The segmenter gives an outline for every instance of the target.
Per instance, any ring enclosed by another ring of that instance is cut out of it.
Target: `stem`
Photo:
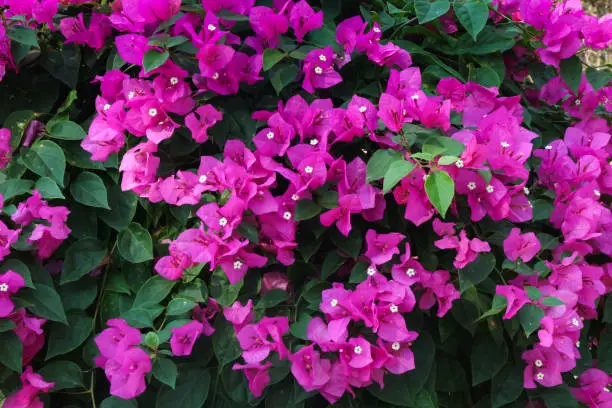
[[[89,392],[90,392],[92,405],[93,408],[96,408],[96,404],[94,391],[95,379],[95,368],[91,373],[91,380]]]

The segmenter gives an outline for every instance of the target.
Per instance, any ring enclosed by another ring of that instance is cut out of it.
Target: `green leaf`
[[[474,41],[469,33],[460,37],[456,43],[456,47],[445,50],[445,52],[454,55],[468,54],[481,55],[491,54],[499,51],[503,52],[513,47],[515,43],[516,32],[503,27],[485,27],[478,36],[478,41]]]
[[[63,44],[61,48],[57,48],[49,52],[42,65],[49,73],[72,89],[75,89],[78,83],[79,77],[79,73],[81,62],[81,52],[80,48],[77,44],[72,43],[68,44]]]
[[[67,318],[64,309],[61,299],[55,289],[46,285],[40,283],[36,285],[36,289],[21,289],[17,297],[30,304],[27,309],[37,316],[50,320],[68,324]]]
[[[151,49],[146,51],[143,58],[143,65],[145,72],[149,72],[161,66],[168,60],[169,56],[169,52],[166,50],[161,52],[156,49]]]
[[[476,82],[486,87],[498,87],[502,84],[503,77],[501,78],[495,70],[487,65],[483,65],[473,71],[473,82]]]
[[[136,295],[136,297],[132,306],[134,308],[141,307],[145,307],[150,304],[156,304],[165,299],[175,285],[177,281],[171,281],[157,275],[150,278],[145,282]]]
[[[604,307],[603,319],[601,320],[605,323],[612,323],[612,296],[608,296],[607,295],[606,300]]]
[[[242,352],[241,348],[235,335],[235,331],[231,323],[224,319],[216,319],[214,326],[215,330],[212,336],[212,344],[214,353],[218,360],[219,364],[223,366],[239,358]]]
[[[491,253],[479,253],[476,260],[470,263],[463,268],[459,270],[460,289],[462,293],[485,280],[494,269],[496,262],[495,256]]]
[[[122,257],[129,262],[134,263],[141,263],[153,259],[153,248],[152,239],[148,231],[139,224],[135,223],[131,223],[128,227],[119,233],[117,243],[117,249]]]
[[[259,244],[258,230],[256,225],[246,221],[243,221],[236,229],[236,231],[251,242],[255,244]]]
[[[22,343],[18,336],[12,331],[8,331],[0,333],[0,343],[3,347],[0,347],[0,363],[9,369],[18,373],[22,373],[22,358],[23,348]]]
[[[357,229],[353,228],[350,232],[348,237],[346,237],[339,232],[336,228],[332,232],[331,240],[337,248],[348,254],[351,258],[356,259],[358,258],[361,252],[363,245],[363,234]]]
[[[276,65],[270,74],[270,81],[276,92],[278,96],[285,87],[293,82],[299,73],[299,69],[296,65],[292,64],[282,64],[280,65]]]
[[[87,134],[86,133],[81,126],[74,122],[67,120],[60,121],[53,121],[47,129],[50,137],[55,139],[68,140],[80,140],[84,139]]]
[[[294,221],[301,221],[310,219],[320,214],[323,208],[313,201],[304,199],[305,200],[300,200],[297,204],[295,208]]]
[[[519,319],[527,337],[540,328],[540,321],[544,316],[545,314],[543,310],[537,306],[532,304],[529,304],[522,307],[519,312]]]
[[[82,172],[77,176],[76,180],[71,183],[70,187],[70,191],[74,199],[78,202],[86,206],[106,209],[110,209],[108,205],[107,191],[103,181],[98,175],[90,172]]]
[[[543,400],[547,407],[562,408],[579,408],[579,404],[570,391],[567,385],[564,384],[559,386],[550,388],[539,387],[535,393],[537,397],[541,398]],[[602,367],[597,367],[599,368],[605,371]]]
[[[224,271],[220,267],[215,269],[209,285],[210,291],[210,296],[214,298],[219,304],[225,307],[230,307],[235,302],[244,283],[243,279],[233,285],[231,285]]]
[[[133,307],[127,311],[123,313],[122,317],[126,320],[128,324],[134,327],[139,328],[152,328],[154,325],[154,320],[164,311],[164,307],[158,304],[148,303],[150,304],[143,305],[139,307]]]
[[[495,315],[505,310],[507,306],[507,300],[505,297],[495,294],[493,298],[492,304],[490,309],[477,319],[481,320],[487,317]]]
[[[542,295],[541,291],[537,288],[532,286],[526,286],[525,289],[527,293],[527,296],[532,300],[536,301],[540,299]]]
[[[554,297],[546,297],[542,300],[542,304],[546,306],[561,306],[565,304],[561,299]]]
[[[412,163],[404,160],[399,160],[392,163],[385,174],[383,182],[383,194],[385,194],[393,188],[399,182],[413,170],[416,165]]]
[[[138,196],[134,193],[130,191],[122,192],[120,185],[113,185],[108,190],[108,203],[110,207],[110,211],[100,211],[99,218],[105,223],[116,231],[120,231],[128,227],[136,212],[138,201]]]
[[[47,381],[56,383],[52,391],[57,391],[65,389],[78,388],[85,388],[82,380],[81,369],[77,364],[71,361],[55,361],[46,365],[37,372]]]
[[[368,262],[360,261],[355,264],[351,271],[349,279],[349,283],[361,283],[367,279],[367,270],[369,266]]]
[[[178,370],[176,364],[171,360],[167,358],[162,357],[158,357],[153,360],[152,371],[153,376],[159,381],[173,389],[175,389],[177,374]]]
[[[248,16],[232,12],[225,9],[223,9],[219,11],[214,14],[219,18],[230,21],[245,22],[249,21],[249,17]]]
[[[384,177],[391,166],[391,164],[397,161],[402,160],[402,156],[401,152],[390,149],[385,150],[377,150],[368,161],[367,166],[367,177],[366,182],[370,183],[373,181],[378,180]]]
[[[271,48],[266,48],[263,53],[263,71],[267,71],[277,64],[279,62],[286,57],[287,54],[277,49]]]
[[[325,280],[332,275],[345,263],[346,259],[341,256],[335,251],[330,251],[326,256],[323,262],[322,266],[321,279]]]
[[[178,315],[189,312],[196,306],[196,302],[188,299],[182,298],[174,298],[168,303],[167,310],[167,315]]]
[[[603,333],[599,339],[599,343],[597,349],[598,353],[597,364],[598,368],[608,373],[612,372],[612,325],[606,323]]]
[[[292,335],[298,338],[303,340],[307,340],[307,329],[310,322],[313,317],[305,313],[302,313],[295,323],[290,325],[290,331]]]
[[[25,26],[18,25],[14,25],[7,30],[7,36],[12,39],[12,40],[22,44],[27,45],[34,47],[39,47],[36,31]]]
[[[106,253],[106,249],[97,239],[89,237],[75,242],[67,249],[61,275],[61,284],[78,280],[98,266],[103,260]]]
[[[65,310],[77,309],[84,310],[93,304],[97,296],[98,287],[97,282],[94,278],[87,277],[76,281],[62,285],[58,290],[58,292],[63,302]]]
[[[100,408],[138,408],[138,404],[136,399],[127,400],[112,396],[110,396],[101,402]]]
[[[11,270],[17,273],[23,277],[27,288],[36,288],[32,280],[31,272],[27,265],[21,261],[17,259],[5,259],[0,265],[0,273],[4,273]]]
[[[68,110],[78,98],[78,95],[76,90],[71,90],[66,98],[60,107],[56,110],[56,115],[58,115]]]
[[[513,365],[506,365],[501,371],[494,376],[491,385],[491,404],[492,408],[498,408],[517,400],[523,391],[523,368]]]
[[[414,0],[414,6],[419,23],[423,24],[438,18],[448,12],[450,8],[450,2],[447,0]]]
[[[48,200],[51,199],[63,199],[65,198],[58,186],[51,178],[47,177],[42,177],[37,180],[34,188],[39,191],[43,198]]]
[[[3,197],[5,201],[7,201],[14,197],[22,195],[30,192],[33,186],[33,182],[31,180],[13,179],[8,179],[0,185],[0,193]]]
[[[338,201],[339,197],[338,192],[334,191],[325,191],[317,197],[317,203],[326,209],[330,209],[337,208],[339,205]]]
[[[287,291],[280,289],[272,289],[264,294],[261,298],[259,302],[258,301],[254,309],[264,309],[271,308],[280,304],[284,302],[289,298],[289,294]]]
[[[425,184],[425,189],[428,197],[433,206],[437,209],[443,219],[454,197],[455,187],[453,179],[444,171],[436,171],[428,175]]]
[[[580,60],[577,56],[573,56],[572,58],[566,59],[561,60],[559,64],[561,77],[568,87],[576,94],[578,93],[578,88],[581,82],[582,78],[582,64]]]
[[[43,177],[49,177],[59,185],[64,186],[63,181],[66,164],[66,160],[62,149],[55,143],[49,140],[39,140],[22,156],[24,165],[31,171],[36,174]]]
[[[91,332],[93,319],[85,314],[83,311],[74,310],[67,313],[68,325],[56,323],[51,324],[46,360],[48,360],[56,356],[68,353],[82,344],[87,338]]]
[[[488,4],[483,0],[455,0],[453,5],[456,17],[461,24],[472,37],[476,41],[478,35],[486,25],[489,13]]]
[[[612,71],[605,69],[595,69],[590,67],[586,69],[586,76],[588,81],[594,89],[596,91],[600,90],[600,89],[609,85],[612,78]]]
[[[533,210],[533,221],[544,221],[549,219],[551,215],[554,208],[553,204],[546,200],[540,199],[536,199],[531,202]]]
[[[146,333],[143,340],[142,344],[151,349],[155,350],[159,347],[160,341],[160,339],[157,333],[153,331],[149,331],[151,332]]]
[[[476,343],[472,347],[471,359],[472,373],[472,385],[474,386],[490,379],[501,370],[507,360],[508,351],[505,345],[501,346],[497,344],[491,336],[480,336],[475,339]]]
[[[452,155],[446,155],[439,158],[438,163],[440,165],[450,165],[456,163],[459,159],[459,157]]]
[[[1,318],[0,321],[0,333],[4,332],[11,331],[17,327],[14,322],[6,318]]]

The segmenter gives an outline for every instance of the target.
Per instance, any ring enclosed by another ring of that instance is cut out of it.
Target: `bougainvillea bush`
[[[582,52],[611,46],[612,17],[585,14],[579,0],[410,0],[372,1],[136,0],[0,0],[0,194],[0,398],[4,408],[49,407],[369,407],[612,407],[612,215],[611,70],[582,63]]]

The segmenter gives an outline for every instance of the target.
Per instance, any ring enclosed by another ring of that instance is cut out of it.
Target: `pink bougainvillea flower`
[[[507,301],[506,311],[503,317],[505,319],[509,319],[516,315],[521,308],[530,301],[523,288],[518,287],[511,285],[496,285],[496,293],[497,295],[505,297]]]
[[[10,315],[14,308],[14,304],[11,300],[10,296],[18,292],[25,284],[24,278],[19,274],[13,271],[9,270],[3,274],[0,274],[0,317],[6,317]]]
[[[208,139],[207,129],[213,126],[223,118],[222,112],[217,111],[212,105],[208,104],[197,108],[195,112],[190,114],[185,117],[185,125],[191,132],[194,140],[200,143],[205,143]]]
[[[251,298],[243,307],[240,302],[236,301],[231,307],[223,309],[223,313],[225,318],[234,325],[235,332],[239,332],[241,328],[248,324],[252,322],[254,317],[253,310],[253,303]]]
[[[258,364],[249,364],[243,365],[236,363],[232,366],[232,370],[243,370],[249,385],[249,389],[255,397],[260,397],[263,393],[263,391],[270,381],[270,375],[268,370],[272,365],[271,361],[262,365]]]
[[[314,88],[329,88],[341,82],[342,78],[338,72],[333,69],[334,54],[332,46],[321,49],[316,49],[309,52],[304,60],[302,71],[304,72],[303,88],[310,93],[314,93]]]
[[[107,361],[104,368],[107,377],[111,384],[110,391],[111,395],[119,397],[123,399],[131,399],[143,393],[146,388],[145,375],[151,371],[152,367],[150,356],[143,350],[137,347],[133,347],[123,352],[114,358]]]
[[[172,353],[176,356],[189,356],[191,353],[196,341],[203,332],[203,324],[200,322],[195,320],[182,326],[173,328],[171,329],[172,335],[170,342]]]
[[[301,0],[292,6],[289,16],[289,24],[294,31],[298,42],[303,42],[305,35],[309,32],[322,27],[323,25],[323,11],[315,12],[305,0]]]
[[[524,388],[531,389],[536,388],[536,382],[546,387],[553,387],[562,383],[561,371],[560,370],[561,357],[555,350],[549,349],[536,345],[532,350],[523,351],[522,358],[527,364],[524,370]]]
[[[400,253],[399,246],[400,242],[405,239],[404,235],[399,233],[377,234],[375,230],[369,229],[366,234],[366,241],[367,249],[365,254],[374,264],[379,265],[390,261],[393,256]]]
[[[513,228],[508,236],[503,243],[504,251],[509,260],[515,261],[520,258],[524,262],[528,262],[540,251],[541,247],[540,243],[536,236],[533,232],[522,234],[520,234],[520,228]]]
[[[7,165],[11,159],[12,149],[10,145],[11,137],[11,133],[9,129],[5,128],[0,128],[0,169],[4,169]]]
[[[42,327],[47,321],[46,319],[38,318],[32,316],[28,316],[25,309],[19,309],[9,316],[9,317],[16,326],[14,330],[15,334],[19,337],[23,347],[22,365],[26,366],[44,346],[45,342],[45,337]]]
[[[31,366],[27,366],[21,376],[22,388],[7,398],[4,402],[3,407],[8,408],[43,408],[44,404],[37,394],[49,392],[55,385],[55,382],[46,382],[41,375],[34,373]]]
[[[290,356],[291,368],[291,372],[299,384],[308,392],[319,389],[325,385],[331,378],[331,364],[330,360],[321,357],[320,353],[314,350],[314,344],[302,348]]]

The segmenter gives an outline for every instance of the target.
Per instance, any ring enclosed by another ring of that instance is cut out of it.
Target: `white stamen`
[[[376,268],[375,268],[371,266],[372,267],[368,267],[367,271],[367,275],[370,276],[371,276],[375,275],[377,271],[376,272]]]
[[[603,387],[603,391],[608,392],[610,392],[610,388],[606,387]]]
[[[318,144],[318,140],[317,139],[313,139],[309,141],[310,145],[315,146]]]
[[[219,225],[222,226],[226,226],[228,222],[228,220],[224,217],[219,219]]]
[[[336,307],[338,304],[338,300],[336,299],[332,299],[330,302],[331,307]]]
[[[213,31],[215,31],[217,27],[215,25],[211,24],[210,23],[207,27],[208,30],[212,32]]]
[[[205,184],[207,180],[207,176],[205,175],[201,175],[199,178],[199,182],[203,184],[204,182]]]
[[[359,112],[362,113],[363,113],[367,111],[367,107],[365,106],[360,106],[359,108]]]
[[[304,171],[305,173],[310,174],[312,173],[314,169],[310,166],[306,166],[304,169]]]
[[[486,191],[489,193],[493,193],[495,191],[493,186],[492,185],[488,185],[486,188]]]
[[[0,285],[0,292],[7,292],[9,288],[8,284],[4,283],[3,283],[1,284]]]
[[[323,62],[326,62],[327,60],[326,56],[324,54],[320,54],[322,55],[319,55],[319,60]]]
[[[408,268],[406,271],[406,275],[410,277],[413,277],[417,274],[416,273],[415,269],[411,268]]]
[[[506,148],[510,147],[510,144],[504,141],[500,143],[501,147]]]
[[[579,342],[581,341],[577,341],[575,344],[576,347],[579,348],[580,348],[581,343]]]
[[[545,145],[545,150],[552,150],[553,147],[549,145],[547,145],[546,147]]]
[[[526,187],[524,187],[523,190],[525,195],[529,195],[530,194],[530,190]]]
[[[290,220],[292,216],[291,212],[288,211],[283,214],[283,218],[286,220]]]
[[[104,111],[108,111],[111,107],[111,105],[107,103],[107,104],[104,105],[103,108]]]
[[[293,201],[297,201],[299,200],[299,196],[297,194],[293,194],[291,197],[291,198]]]
[[[241,261],[238,260],[234,262],[233,267],[233,268],[237,270],[238,269],[242,268],[243,264]]]
[[[576,326],[580,326],[580,321],[578,319],[574,318],[573,318],[571,322],[572,325]]]
[[[594,190],[593,192],[596,197],[600,197],[601,195],[600,191],[598,190]]]
[[[267,139],[272,140],[274,137],[275,136],[274,132],[270,131],[266,134]]]
[[[396,342],[392,343],[391,347],[394,351],[398,351],[400,348],[400,344],[399,342]]]
[[[415,101],[419,99],[419,95],[417,94],[413,94],[411,97],[412,100]]]
[[[393,304],[391,306],[390,304],[389,310],[393,313],[397,313],[398,311],[398,306],[397,306]]]
[[[459,159],[455,162],[455,166],[458,168],[463,168],[464,166],[464,162],[460,159]]]
[[[544,378],[544,374],[540,372],[541,373],[537,373],[536,378],[539,380],[543,380]]]
[[[363,348],[362,350],[361,346],[356,346],[353,351],[354,351],[354,353],[359,355],[360,354],[363,352]]]
[[[215,72],[212,77],[213,80],[217,80],[219,77],[219,73],[217,72]]]
[[[174,85],[178,84],[179,80],[177,77],[172,77],[170,78],[170,82],[173,86]]]
[[[470,182],[467,184],[467,188],[472,191],[476,189],[476,183],[474,182]]]
[[[158,111],[154,108],[150,108],[148,112],[149,116],[154,117],[158,114]]]
[[[136,94],[132,91],[131,90],[128,94],[128,99],[133,99],[135,95]]]
[[[376,33],[380,33],[381,32],[380,28],[376,27],[373,27],[373,31]]]
[[[320,67],[315,67],[314,72],[319,75],[323,73],[323,69]]]
[[[543,362],[542,361],[538,359],[537,361],[536,359],[534,363],[536,367],[541,367],[543,366]]]

